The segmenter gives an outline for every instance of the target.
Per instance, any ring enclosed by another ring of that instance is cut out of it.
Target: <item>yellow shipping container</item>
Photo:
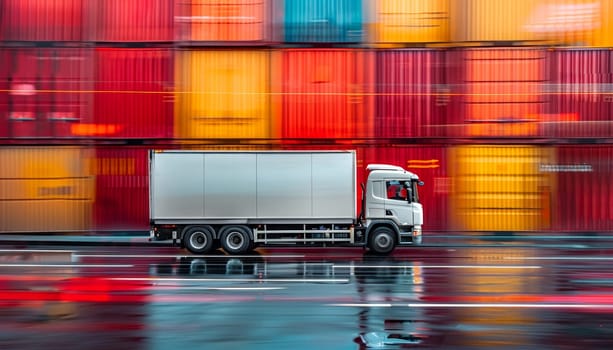
[[[481,0],[451,0],[450,10],[451,16],[450,25],[452,42],[510,41],[543,41],[554,44],[584,46],[611,46],[613,42],[613,0],[525,0],[503,1]]]
[[[176,72],[177,81],[176,85],[177,93],[176,100],[175,123],[176,137],[182,139],[266,139],[271,137],[269,70],[270,72],[270,52],[266,50],[187,50],[178,52]]]
[[[535,208],[541,205],[541,196],[537,193],[533,194],[519,193],[515,194],[511,193],[501,196],[493,192],[490,194],[479,194],[473,193],[460,196],[456,199],[468,207],[497,208],[507,208],[522,209],[527,207],[531,208]],[[471,185],[466,183],[462,185]]]
[[[456,222],[460,229],[471,231],[535,231],[548,228],[550,207],[548,190],[552,185],[552,180],[548,174],[540,172],[539,165],[551,163],[552,151],[546,148],[531,146],[461,146],[451,150],[451,158],[455,165],[451,171],[454,182],[453,191],[453,203]]]
[[[525,194],[526,188],[532,188],[532,186],[538,186],[540,179],[538,178],[526,177],[526,173],[522,175],[511,175],[504,173],[495,175],[482,176],[471,174],[467,174],[468,176],[458,179],[458,185],[466,188],[470,188],[480,194],[496,193],[504,189],[505,196],[511,196],[522,195],[523,199]],[[489,197],[486,195],[480,195],[474,198],[482,199]]]
[[[374,43],[432,43],[449,41],[449,0],[409,0],[405,1],[391,0],[369,0],[369,13],[374,15],[369,25],[369,40]]]
[[[90,229],[94,194],[94,177],[91,172],[90,163],[92,157],[91,150],[80,147],[5,147],[0,149],[0,186],[0,232],[63,232],[86,231]]]

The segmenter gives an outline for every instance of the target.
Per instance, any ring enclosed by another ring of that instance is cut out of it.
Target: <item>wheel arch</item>
[[[221,238],[225,232],[233,228],[238,227],[242,228],[246,230],[251,240],[254,241],[254,236],[253,229],[251,226],[242,224],[235,224],[237,225],[231,224],[226,224],[228,225],[224,225],[217,230],[215,236],[213,236],[217,239],[221,239]]]
[[[396,242],[400,242],[400,232],[398,227],[392,221],[384,220],[373,220],[369,226],[368,227],[365,233],[365,242],[369,242],[371,232],[380,227],[387,227],[393,230]]]
[[[183,242],[185,238],[185,236],[191,229],[195,228],[199,228],[205,230],[206,230],[210,233],[211,233],[213,238],[216,239],[218,238],[218,234],[217,230],[214,229],[213,226],[206,224],[189,224],[191,225],[186,225],[182,228],[180,232],[181,232],[180,236],[181,242]]]

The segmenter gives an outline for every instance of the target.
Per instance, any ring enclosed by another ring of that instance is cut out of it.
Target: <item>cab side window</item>
[[[387,197],[387,199],[406,201],[407,199],[407,191],[406,189],[400,181],[392,180],[390,181],[386,181]]]

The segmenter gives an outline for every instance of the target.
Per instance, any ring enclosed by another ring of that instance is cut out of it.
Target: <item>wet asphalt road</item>
[[[8,241],[0,245],[0,349],[305,349],[426,348],[449,349],[607,349],[613,346],[613,247],[589,241],[564,244],[518,244],[514,242],[488,242],[484,244],[440,245],[399,249],[390,257],[367,256],[360,248],[279,248],[259,249],[250,256],[228,256],[222,252],[196,257],[181,249],[158,245],[35,245]]]

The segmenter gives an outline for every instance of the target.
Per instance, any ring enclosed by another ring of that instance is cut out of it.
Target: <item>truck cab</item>
[[[365,228],[365,238],[368,247],[377,253],[389,253],[397,245],[412,245],[421,244],[422,239],[423,207],[419,202],[418,187],[423,184],[417,175],[400,167],[382,164],[371,164],[366,168],[369,172],[364,195],[362,224]]]

